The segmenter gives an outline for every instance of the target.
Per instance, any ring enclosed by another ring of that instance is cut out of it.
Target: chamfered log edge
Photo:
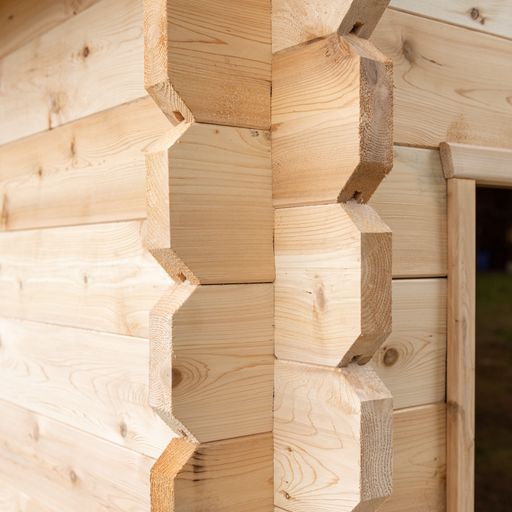
[[[182,510],[193,512],[209,511],[214,512],[231,512],[235,510],[241,510],[249,512],[269,512],[273,505],[273,454],[272,433],[258,435],[198,444],[182,439],[173,439],[151,470],[151,494],[152,512],[178,512]]]
[[[390,393],[371,367],[352,364],[345,368],[329,368],[277,360],[275,370],[275,412],[274,427],[275,501],[276,505],[290,512],[300,512],[320,508],[326,512],[374,511],[391,494],[392,482],[392,423],[393,407]]]
[[[150,313],[150,404],[160,416],[176,433],[196,442],[207,442],[272,431],[273,355],[273,284],[214,285],[196,286],[189,283],[179,283],[170,288]]]
[[[369,360],[391,332],[391,231],[372,208],[352,201],[346,204],[336,204],[277,209],[275,216],[275,250],[276,270],[275,293],[275,354],[280,359],[331,366],[345,365],[356,359],[363,365]]]
[[[307,2],[303,0],[272,0],[272,49],[273,53],[337,32],[342,35],[353,34],[365,39],[369,38],[389,3],[389,0],[372,0],[371,6],[367,0],[311,0]]]
[[[392,63],[369,42],[351,34],[344,37],[333,35],[278,52],[273,58],[272,133],[273,198],[275,208],[313,204],[323,204],[354,199],[360,202],[367,202],[384,177],[392,169],[393,153],[392,111],[393,107],[393,80]]]

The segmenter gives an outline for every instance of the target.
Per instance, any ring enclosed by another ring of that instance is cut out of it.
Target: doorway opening
[[[477,188],[476,203],[476,235],[477,257],[476,292],[476,405],[475,476],[475,512],[507,512],[511,510],[512,496],[512,483],[510,477],[512,473],[512,189]]]

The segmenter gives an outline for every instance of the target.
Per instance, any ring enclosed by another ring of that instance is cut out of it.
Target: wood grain
[[[145,0],[145,46],[146,50],[145,73],[145,83],[148,90],[172,122],[176,109],[188,122],[192,117],[198,122],[269,130],[270,125],[271,45],[271,23],[270,12],[271,2],[267,0],[249,0],[239,3],[228,0],[165,0],[157,2]]]
[[[148,312],[172,282],[166,273],[142,246],[141,231],[145,228],[142,221],[7,232],[0,234],[0,308],[3,316],[85,328],[148,338]]]
[[[366,202],[392,166],[392,67],[390,62],[368,42],[353,36],[342,38],[336,34],[275,54],[273,58],[272,130],[273,194],[275,207],[280,207],[345,201],[355,198],[359,201]]]
[[[272,484],[272,433],[255,435],[197,445],[182,439],[173,440],[151,470],[151,484],[152,512],[173,512],[186,511],[230,512],[236,510],[251,512],[267,512],[271,510],[273,501]]]
[[[171,276],[178,280],[180,274],[195,283],[214,284],[270,282],[274,279],[272,187],[269,132],[203,124],[193,124],[168,151],[147,155],[147,193],[148,227],[145,245]]]
[[[390,0],[374,0],[370,2],[366,0],[343,0],[334,2],[330,0],[274,0],[272,6],[272,25],[273,29],[272,48],[273,53],[313,40],[320,37],[324,37],[336,32],[343,34],[354,33],[359,37],[366,38],[370,36],[388,4]]]
[[[144,183],[145,168],[143,150],[152,148],[169,129],[168,121],[149,97],[116,107],[57,128],[0,147],[0,166],[2,173],[0,180],[0,230],[25,229],[145,218]]]
[[[275,369],[274,437],[275,488],[274,493],[276,505],[290,512],[305,512],[315,509],[323,512],[360,510],[373,511],[391,492],[392,436],[392,402],[391,395],[371,368],[352,365],[346,368],[337,369],[293,363],[286,361],[277,361]]]
[[[446,389],[446,350],[447,328],[446,314],[447,302],[447,290],[446,279],[419,279],[415,280],[393,280],[393,332],[373,358],[373,364],[377,373],[393,395],[394,409],[400,409],[445,401]]]
[[[6,319],[0,319],[0,366],[1,372],[0,399],[11,402],[37,413],[82,430],[106,440],[156,458],[165,448],[172,436],[166,425],[151,409],[148,402],[148,373],[149,351],[148,340],[108,334],[47,324]]]
[[[150,403],[165,421],[177,432],[188,437],[193,441],[202,443],[272,431],[273,355],[273,286],[269,284],[198,286],[183,283],[169,290],[151,312],[150,340],[151,344]]]
[[[395,107],[394,122],[395,142],[408,145],[434,147],[445,141],[508,148],[512,148],[512,103],[510,99],[512,92],[512,68],[509,64],[512,42],[510,41],[406,13],[388,9],[374,33],[372,40],[382,52],[393,59],[395,72]]]
[[[393,233],[393,277],[441,277],[447,275],[447,225],[446,186],[438,151],[403,147],[394,147],[394,168],[377,190],[369,203],[389,226]]]
[[[278,209],[275,220],[275,250],[276,270],[275,293],[275,351],[277,358],[333,366],[344,365],[356,358],[362,363],[370,358],[386,338],[391,329],[391,232],[369,206],[351,202],[347,204],[338,204]]]
[[[98,0],[39,0],[35,2],[31,0],[5,0],[0,3],[0,24],[2,28],[0,35],[0,59],[20,47],[76,15],[95,4]]]
[[[138,0],[112,0],[97,3],[80,14],[55,27],[0,60],[2,72],[2,94],[0,98],[1,144],[56,127],[60,125],[131,100],[145,96],[142,72],[143,61],[142,16],[142,3]]]
[[[452,0],[448,3],[441,0],[431,0],[427,2],[420,0],[391,0],[391,6],[398,9],[443,21],[451,24],[458,25],[474,30],[488,33],[512,39],[512,4],[506,0],[485,0],[485,2],[476,2],[472,0]]]
[[[20,488],[34,501],[46,504],[52,510],[86,510],[102,512],[124,512],[128,510],[135,512],[147,512],[149,508],[149,475],[154,459],[106,441],[59,422],[34,413],[0,400],[0,442],[2,449],[0,460],[0,480],[15,488]]]
[[[0,509],[3,512],[56,512],[56,510],[52,510],[45,505],[32,499],[32,498],[15,488],[10,486],[4,481],[0,479]]]
[[[439,404],[401,410],[394,413],[394,425],[393,448],[394,452],[393,489],[392,495],[379,510],[379,512],[443,512],[447,509],[445,504],[446,496],[446,408],[445,404]]]
[[[448,218],[449,222],[448,253],[449,270],[448,277],[448,336],[447,359],[447,398],[448,404],[447,417],[447,512],[466,512],[474,510],[475,406],[475,359],[476,343],[475,338],[476,236],[475,232],[476,218],[476,191],[475,182],[471,180],[451,179],[448,182]]]
[[[451,143],[441,143],[440,150],[443,167],[446,178],[459,178],[475,180],[478,185],[486,186],[505,187],[512,187],[512,150],[506,149]]]

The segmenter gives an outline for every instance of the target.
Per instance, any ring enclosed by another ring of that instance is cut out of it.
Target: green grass
[[[476,323],[477,355],[476,370],[477,376],[476,399],[476,512],[509,512],[512,508],[512,315],[512,275],[493,273],[482,273],[477,275],[477,306]]]

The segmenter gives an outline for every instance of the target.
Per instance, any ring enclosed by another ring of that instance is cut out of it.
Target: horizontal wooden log
[[[160,139],[170,128],[166,118],[150,97],[116,107],[57,128],[0,147],[0,165],[2,172],[0,179],[0,230],[25,229],[145,218],[144,183],[145,165],[142,151],[158,145]]]
[[[14,229],[59,224],[75,224],[146,217],[143,156],[134,154],[152,143],[166,121],[150,99],[145,99],[63,127],[27,140],[0,148],[0,161],[5,178],[0,187],[7,196],[0,195],[0,202],[4,207],[3,226]],[[395,147],[394,168],[375,193],[370,202],[393,231],[393,273],[395,277],[446,276],[446,186],[437,151]],[[98,141],[106,140],[106,144],[96,159],[96,152],[90,144],[96,130],[103,135]],[[131,116],[138,121],[138,129],[127,134],[122,128]],[[76,161],[70,154],[74,134]],[[43,170],[43,176],[38,176],[39,165]],[[61,135],[63,139],[62,144],[55,142]],[[103,166],[104,159],[109,162],[109,167]],[[45,152],[45,147],[56,149]],[[54,150],[59,157],[53,159]],[[102,131],[103,122],[107,130]]]
[[[446,179],[455,178],[462,178],[476,181],[478,185],[501,187],[512,187],[512,150],[508,149],[494,148],[487,147],[453,143],[442,143],[440,147],[441,158]]]
[[[378,48],[394,62],[395,101],[394,118],[394,139],[396,143],[418,146],[436,147],[443,141],[512,148],[512,124],[510,120],[512,113],[511,95],[512,69],[509,65],[512,41],[469,30],[411,14],[388,9],[374,32],[372,40]]]
[[[446,510],[446,408],[445,404],[441,404],[401,410],[394,413],[394,423],[393,450],[394,454],[393,485],[393,495],[379,508],[379,512],[440,512]]]
[[[391,395],[370,367],[354,365],[340,369],[305,365],[277,360],[275,370],[274,434],[275,496],[276,505],[290,512],[299,512],[321,508],[325,512],[373,511],[391,492],[392,436],[392,402]]]
[[[183,117],[190,121],[192,117],[198,122],[269,130],[270,126],[271,46],[271,2],[267,0],[249,0],[239,3],[228,0],[166,0],[160,1],[144,0],[145,36],[145,86],[171,121]]]
[[[447,219],[446,183],[443,173],[438,151],[403,147],[394,147],[394,168],[372,197],[370,204],[390,227],[393,233],[393,277],[434,277],[447,275]]]
[[[374,357],[373,362],[376,371],[393,395],[394,408],[399,409],[446,401],[446,350],[447,328],[446,322],[447,290],[445,279],[420,279],[416,280],[393,280],[393,328],[392,333]]]
[[[272,431],[273,355],[273,284],[194,286],[184,282],[170,289],[151,312],[150,323],[151,360],[150,379],[150,403],[160,415],[176,432],[189,437],[193,441],[202,443]]]
[[[149,371],[149,340],[39,323],[4,319],[0,319],[0,370],[1,374],[0,399],[11,402],[37,413],[62,422],[106,440],[148,455],[157,458],[168,444],[172,436],[166,424],[156,415],[147,402]]]
[[[216,284],[262,282],[271,282],[274,277],[272,188],[270,134],[262,131],[194,123],[168,150],[147,155],[147,197],[148,227],[145,246],[175,280],[187,278],[193,283]]]
[[[272,51],[276,52],[320,37],[324,37],[336,32],[343,34],[354,33],[360,37],[366,38],[370,36],[388,4],[390,0],[343,0],[334,2],[330,0],[310,0],[306,2],[302,0],[274,0],[272,4],[272,24],[273,28]]]
[[[182,439],[173,440],[151,470],[151,492],[152,512],[176,512],[187,510],[187,512],[230,512],[236,510],[251,512],[268,512],[272,509],[273,499],[272,479],[273,465],[272,435],[268,433],[259,435],[219,441],[198,445]]]
[[[124,512],[128,510],[135,512],[147,512],[150,506],[149,499],[150,489],[149,475],[154,459],[106,441],[59,422],[34,413],[4,401],[0,401],[0,442],[2,446],[2,456],[0,460],[0,480],[16,488],[21,488],[31,499],[47,505],[50,510],[92,510],[100,512]]]
[[[168,275],[142,246],[143,221],[131,222],[7,232],[0,235],[0,309],[3,316],[86,328],[142,337],[148,337],[148,312],[172,282]]]
[[[391,6],[401,10],[446,22],[455,25],[459,25],[470,29],[489,33],[512,39],[512,3],[501,0],[487,0],[483,2],[476,2],[472,0],[451,0],[448,4],[442,0],[431,0],[427,2],[420,0],[391,0]]]
[[[277,358],[331,366],[345,365],[356,358],[362,363],[370,359],[391,331],[391,232],[369,206],[351,202],[347,204],[338,204],[279,209],[276,213],[275,226],[275,248],[276,270],[275,293],[275,352]]]
[[[336,34],[275,54],[273,59],[272,129],[273,193],[275,207],[345,201],[353,199],[366,202],[392,166],[392,63],[370,43],[352,35],[343,38]]]
[[[0,21],[2,28],[0,35],[0,59],[15,50],[67,20],[95,4],[99,0],[39,0],[35,3],[31,0],[5,0],[0,3]]]
[[[142,4],[139,0],[112,0],[97,3],[80,14],[53,28],[0,60],[2,71],[2,94],[0,98],[1,123],[0,144],[43,131],[145,95],[141,70],[143,65]]]

